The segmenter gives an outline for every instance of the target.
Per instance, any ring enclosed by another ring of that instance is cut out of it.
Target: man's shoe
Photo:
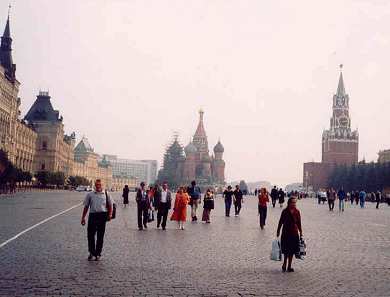
[[[92,253],[91,255],[90,253],[87,259],[89,260],[87,261],[92,261],[93,257]]]
[[[95,261],[99,261],[101,259],[101,255],[99,255],[95,257]]]
[[[143,230],[143,227],[140,227],[138,228],[140,232],[141,231]]]
[[[145,223],[144,225],[144,229],[147,229],[147,225]]]
[[[294,269],[293,268],[289,268],[288,267],[287,272],[294,272]]]
[[[164,227],[162,227],[162,230],[166,230],[166,228]]]
[[[160,227],[159,223],[157,226],[157,229],[161,228]]]

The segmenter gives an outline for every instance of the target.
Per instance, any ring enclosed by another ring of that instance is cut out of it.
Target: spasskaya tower
[[[322,162],[337,165],[345,164],[346,165],[351,165],[358,162],[358,150],[359,136],[357,130],[353,131],[351,129],[351,119],[349,113],[349,97],[345,90],[342,69],[342,65],[340,65],[340,75],[338,85],[337,92],[333,97],[333,104],[332,108],[333,112],[330,122],[330,129],[323,132],[322,139]]]

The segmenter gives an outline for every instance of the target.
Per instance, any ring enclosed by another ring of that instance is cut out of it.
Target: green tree
[[[174,136],[173,142],[168,146],[164,154],[163,165],[158,174],[158,182],[167,182],[171,188],[175,188],[179,185],[180,181],[180,177],[177,176],[178,167],[179,161],[183,159],[184,157],[183,147],[180,144],[177,136]]]
[[[38,183],[45,187],[49,184],[50,180],[50,176],[49,172],[45,171],[39,171],[35,174],[36,180],[37,178]]]

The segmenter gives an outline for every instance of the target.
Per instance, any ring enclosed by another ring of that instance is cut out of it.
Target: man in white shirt
[[[105,192],[103,192],[102,183],[100,179],[95,180],[95,191],[87,194],[84,200],[84,207],[81,220],[81,225],[86,225],[85,219],[86,215],[89,209],[88,226],[87,230],[88,236],[88,245],[89,253],[88,260],[90,261],[94,256],[96,261],[100,259],[102,250],[106,224],[107,220],[110,220],[112,216],[113,202],[110,196]],[[95,235],[97,235],[96,246],[95,243]]]
[[[158,211],[157,214],[157,228],[159,228],[161,223],[162,230],[166,230],[166,224],[169,210],[171,207],[171,193],[168,189],[168,186],[166,182],[164,182],[161,191],[156,191],[155,196],[155,209],[156,207]]]

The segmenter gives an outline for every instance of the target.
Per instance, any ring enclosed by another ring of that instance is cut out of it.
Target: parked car
[[[76,190],[76,191],[80,192],[87,191],[91,191],[87,188],[91,188],[89,186],[85,186],[81,185],[77,187]]]

